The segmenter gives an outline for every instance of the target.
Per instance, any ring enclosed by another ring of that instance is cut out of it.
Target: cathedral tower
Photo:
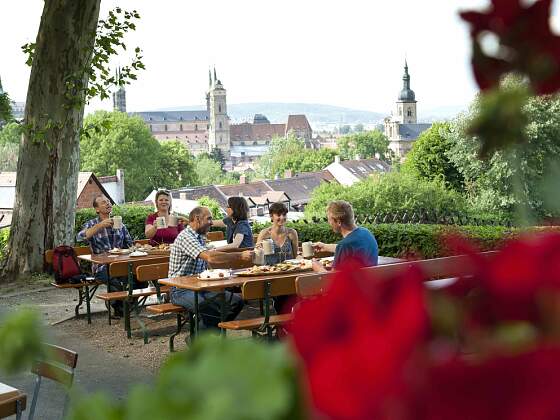
[[[226,160],[230,160],[230,132],[227,111],[226,92],[220,80],[217,79],[216,75],[216,71],[214,68],[214,79],[209,94],[209,129],[208,140],[209,152],[215,148],[221,149]]]
[[[394,120],[404,124],[417,124],[417,118],[415,94],[410,88],[410,77],[406,60],[405,61],[403,80],[403,88],[398,96],[396,113],[394,116]]]
[[[113,93],[113,107],[115,111],[119,111],[125,113],[126,113],[126,92],[124,86],[119,86],[118,90]],[[120,72],[120,68],[118,68],[116,72],[116,78],[117,84],[121,80]]]

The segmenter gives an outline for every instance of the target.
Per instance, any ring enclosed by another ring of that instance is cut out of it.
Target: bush
[[[483,251],[497,249],[507,240],[519,232],[519,230],[500,226],[459,226],[412,224],[362,224],[361,226],[371,231],[376,237],[379,247],[379,255],[400,258],[416,257],[425,259],[445,256],[454,254],[442,242],[442,237],[455,233],[461,234],[469,239]],[[333,232],[330,226],[326,223],[314,223],[296,222],[288,225],[297,230],[300,241],[319,241],[327,243],[335,243],[341,240],[341,236]],[[254,229],[259,231],[266,225],[257,225]]]
[[[471,215],[472,210],[466,201],[460,194],[446,189],[443,183],[435,181],[421,181],[409,175],[397,172],[388,174],[376,175],[348,187],[335,184],[323,184],[313,191],[311,200],[306,209],[306,217],[317,216],[324,217],[327,204],[334,199],[340,199],[348,201],[353,205],[355,213],[361,215],[374,215],[382,213],[403,212],[413,213],[427,209],[433,212],[444,214]]]
[[[145,238],[145,220],[149,213],[155,212],[153,206],[133,205],[113,206],[113,214],[122,216],[124,223],[133,239],[141,239]],[[95,212],[91,207],[87,209],[80,209],[76,212],[75,225],[75,232],[78,233],[82,228],[83,224],[89,220],[93,219],[97,216]]]
[[[5,229],[0,229],[0,261],[5,257],[5,253],[8,242],[9,234],[9,228],[3,228]]]

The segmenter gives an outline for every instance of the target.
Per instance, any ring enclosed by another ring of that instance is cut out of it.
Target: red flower
[[[535,351],[513,356],[497,356],[481,362],[470,362],[460,358],[432,366],[429,373],[428,386],[422,389],[416,396],[418,398],[417,419],[435,419],[458,420],[466,419],[487,420],[503,419],[507,420],[560,419],[560,403],[557,397],[557,390],[560,386],[560,347],[550,348],[544,347]]]
[[[535,91],[539,94],[545,94],[552,93],[560,89],[560,38],[552,33],[549,24],[551,0],[538,0],[532,5],[525,7],[521,4],[521,0],[492,0],[492,7],[485,13],[471,11],[460,13],[461,17],[471,24],[471,33],[473,45],[473,54],[472,61],[475,78],[480,88],[486,90],[498,85],[502,75],[511,71],[516,71],[527,75]],[[500,49],[496,57],[491,57],[485,54],[482,50],[479,37],[483,32],[493,32],[500,39]]]
[[[406,272],[388,281],[380,282],[372,275],[365,275],[356,264],[345,264],[336,275],[327,293],[323,296],[302,304],[298,309],[291,327],[294,344],[304,362],[314,406],[330,419],[362,419],[379,418],[392,410],[388,401],[404,392],[404,366],[411,356],[416,346],[422,339],[426,331],[426,315],[420,274],[415,271]]]

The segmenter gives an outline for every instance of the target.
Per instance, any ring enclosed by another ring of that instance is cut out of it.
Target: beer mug
[[[264,253],[264,255],[273,255],[274,253],[274,243],[272,239],[264,239],[262,242],[262,246]]]
[[[113,225],[113,229],[117,229],[115,230],[121,229],[123,228],[122,217],[120,216],[114,216],[112,217]]]
[[[304,258],[312,258],[314,255],[314,250],[312,242],[308,242],[303,242],[302,245],[302,253]]]
[[[155,225],[157,229],[163,229],[167,227],[166,217],[162,216],[161,217],[157,217],[155,221]]]
[[[167,225],[170,227],[176,227],[178,222],[178,220],[177,216],[173,215],[169,215],[167,221]]]
[[[264,265],[265,263],[264,251],[262,249],[256,248],[254,250],[253,263],[256,265]]]

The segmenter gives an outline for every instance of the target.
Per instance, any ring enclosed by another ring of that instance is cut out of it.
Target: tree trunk
[[[73,237],[79,163],[79,136],[83,118],[85,92],[94,44],[101,0],[45,0],[44,8],[37,38],[26,102],[24,122],[26,128],[20,149],[18,162],[16,192],[7,258],[4,266],[3,281],[13,281],[21,275],[42,270],[44,251],[60,244],[73,244]],[[73,88],[68,85],[68,80],[76,80],[78,85],[82,83],[83,87]]]

